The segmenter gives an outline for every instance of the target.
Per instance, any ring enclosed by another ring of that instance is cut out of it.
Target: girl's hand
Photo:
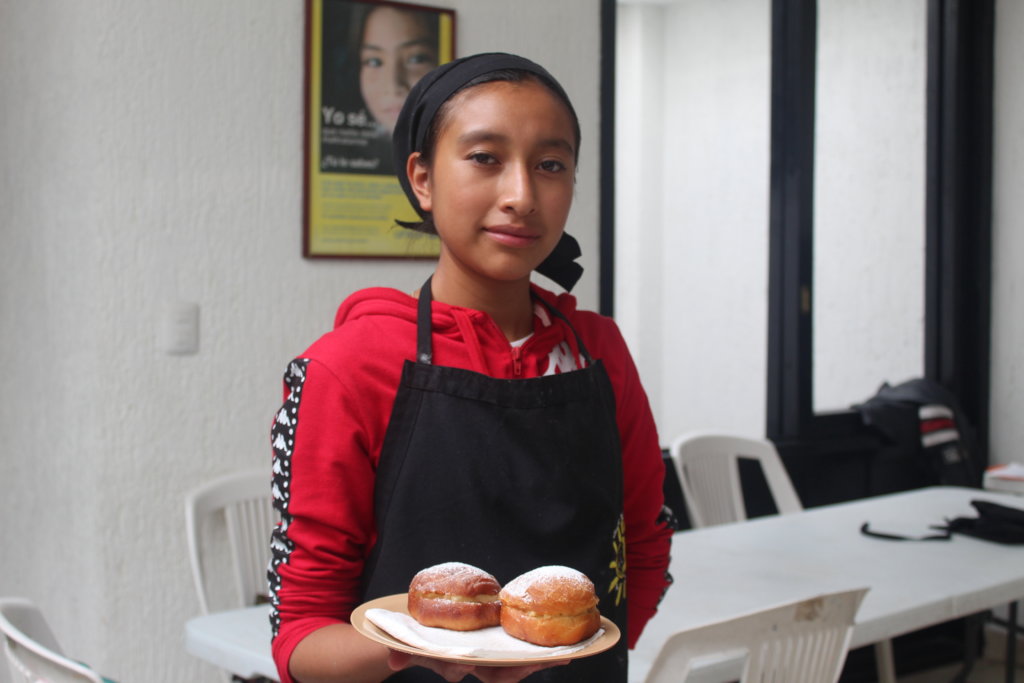
[[[540,670],[568,664],[568,660],[547,661],[519,667],[490,667],[448,662],[426,657],[420,657],[392,650],[389,655],[388,664],[393,671],[397,671],[415,666],[424,667],[440,675],[447,681],[455,683],[472,674],[485,683],[515,683]]]

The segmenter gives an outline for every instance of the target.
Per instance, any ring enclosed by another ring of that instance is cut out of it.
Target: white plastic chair
[[[670,447],[670,453],[678,473],[688,514],[694,528],[746,520],[747,516],[740,481],[739,459],[749,459],[759,462],[779,514],[788,514],[802,511],[803,507],[773,444],[769,441],[711,434],[688,434],[677,438]]]
[[[270,536],[276,520],[271,493],[271,474],[269,468],[227,475],[198,487],[186,495],[185,512],[191,570],[203,615],[210,613],[210,596],[207,585],[203,551],[204,543],[203,528],[220,516],[224,519],[234,571],[236,598],[232,606],[240,608],[256,604],[268,595],[267,570],[270,558]]]
[[[41,612],[31,601],[21,598],[0,598],[0,631],[3,635],[5,649],[12,683],[35,683],[42,681],[49,683],[102,683],[106,680],[88,667],[65,656]]]
[[[803,507],[774,445],[771,441],[725,435],[695,433],[682,435],[673,441],[670,447],[670,454],[678,475],[690,521],[695,528],[747,520],[747,515],[741,486],[739,463],[740,459],[750,459],[759,463],[779,514],[801,513]],[[891,639],[874,644],[874,649],[879,683],[896,683],[894,659]]]
[[[710,625],[677,632],[666,641],[654,662],[645,683],[679,683],[687,680],[695,665],[702,661],[744,658],[740,682],[815,683],[834,683],[840,677],[852,634],[855,615],[867,590],[863,588],[824,595],[762,610]]]

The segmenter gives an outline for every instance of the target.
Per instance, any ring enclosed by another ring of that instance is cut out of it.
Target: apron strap
[[[432,365],[432,325],[431,313],[432,295],[431,286],[432,276],[429,276],[420,289],[418,304],[417,337],[417,362],[427,365]],[[587,365],[593,365],[593,358],[589,353],[582,339],[564,314],[556,308],[537,295],[531,290],[531,300],[538,301],[551,313],[565,322],[576,338],[578,348]]]
[[[541,298],[535,295],[531,289],[531,295],[534,300],[538,301],[550,312],[565,322],[572,332],[576,339],[579,351],[588,366],[593,365],[593,358],[589,353],[582,339],[564,314],[556,308]]]
[[[417,337],[417,362],[427,365],[432,365],[432,341],[431,337],[432,327],[431,307],[432,299],[431,284],[432,276],[429,276],[421,287],[418,302]]]

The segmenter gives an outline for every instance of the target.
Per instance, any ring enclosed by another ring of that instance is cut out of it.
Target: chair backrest
[[[703,660],[720,664],[724,657],[744,659],[740,682],[775,681],[789,683],[835,683],[841,674],[852,635],[855,615],[868,589],[862,588],[823,595],[758,611],[706,626],[677,632],[666,641],[654,662],[645,683],[678,683],[686,681],[691,671]]]
[[[776,507],[781,515],[801,511],[803,507],[775,448],[771,441],[730,436],[707,434],[684,434],[671,443],[670,454],[676,466],[690,520],[694,528],[745,520],[747,516],[740,480],[739,459],[751,459],[759,462]]]
[[[211,609],[204,565],[203,549],[210,540],[203,537],[203,530],[220,515],[224,519],[236,587],[236,608],[255,604],[268,595],[267,570],[270,559],[270,536],[276,520],[271,493],[271,474],[269,468],[232,474],[217,479],[196,488],[186,496],[185,511],[190,563],[202,613],[207,615]]]
[[[103,683],[102,677],[84,665],[67,658],[62,654],[54,636],[38,608],[28,600],[21,598],[0,598],[0,631],[3,635],[4,645],[12,683],[36,683],[43,680],[49,683]]]

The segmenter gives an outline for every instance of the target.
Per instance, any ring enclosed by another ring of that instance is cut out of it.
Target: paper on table
[[[423,626],[408,615],[379,608],[366,610],[366,618],[379,628],[385,631],[393,637],[426,652],[448,656],[513,659],[518,658],[561,657],[583,649],[602,635],[605,631],[601,629],[590,638],[573,646],[546,647],[530,644],[510,636],[500,626],[471,631],[457,631]]]
[[[1008,464],[992,466],[986,472],[986,476],[997,479],[1020,480],[1024,480],[1024,465],[1017,463],[1010,463]]]

